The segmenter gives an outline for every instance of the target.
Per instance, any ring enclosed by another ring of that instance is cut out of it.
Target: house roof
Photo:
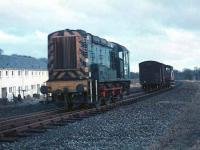
[[[47,69],[47,60],[45,59],[39,59],[28,56],[14,55],[8,56],[10,55],[0,55],[0,68],[4,68],[21,69]]]

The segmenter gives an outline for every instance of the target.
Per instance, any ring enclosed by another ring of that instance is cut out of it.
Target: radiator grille
[[[76,47],[76,37],[74,36],[70,37],[55,37],[53,40],[55,53],[54,54],[54,69],[76,69],[77,67]]]

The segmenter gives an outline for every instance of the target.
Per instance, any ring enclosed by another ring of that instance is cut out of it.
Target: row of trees
[[[178,80],[200,80],[200,68],[195,67],[192,71],[192,69],[184,69],[182,72],[177,70],[174,70],[175,79]]]

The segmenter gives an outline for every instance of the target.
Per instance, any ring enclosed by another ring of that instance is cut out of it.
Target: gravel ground
[[[125,150],[158,148],[159,142],[177,119],[184,113],[195,97],[195,95],[199,92],[200,88],[199,84],[195,83],[188,82],[184,82],[182,85],[172,90],[162,94],[144,100],[131,105],[121,107],[105,113],[92,117],[70,124],[61,127],[57,127],[54,129],[50,129],[46,132],[41,134],[35,134],[29,137],[20,139],[16,142],[12,143],[0,143],[0,149],[26,150],[35,149],[52,150],[59,149],[125,149]]]
[[[170,150],[174,150],[178,149],[183,150],[200,150],[200,102],[200,81],[199,83],[195,83],[195,84],[199,84],[197,89],[195,90],[198,90],[194,96],[194,97],[195,98],[191,99],[191,103],[188,104],[186,109],[185,110],[177,119],[165,133],[161,139],[156,143],[152,144],[150,147],[150,149],[155,149]]]

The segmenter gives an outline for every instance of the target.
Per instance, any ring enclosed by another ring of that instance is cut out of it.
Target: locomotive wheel
[[[86,109],[87,107],[86,102],[87,104],[86,99],[86,98],[84,94],[80,94],[82,95],[76,95],[73,100],[74,102],[73,103],[75,106],[75,108],[82,109]]]
[[[110,96],[106,98],[105,101],[105,105],[109,105],[112,101],[112,96]]]
[[[52,102],[55,102],[56,98],[55,92],[54,94],[53,92],[51,98],[52,96]]]
[[[67,112],[69,109],[68,98],[69,97],[65,95],[64,98],[64,107]]]
[[[130,90],[128,88],[126,91],[126,95],[130,95]]]
[[[123,98],[123,93],[119,93],[121,94],[119,96],[121,101]]]
[[[123,98],[123,93],[121,93],[117,95],[117,101],[121,101]]]
[[[101,106],[103,102],[103,98],[101,97],[99,97],[95,104],[95,106],[97,109],[101,107],[99,106]]]
[[[64,98],[63,105],[66,111],[71,111],[73,108],[73,102],[72,104],[73,96],[70,94],[67,94],[63,95],[63,100]]]
[[[52,97],[54,104],[58,107],[63,107],[64,103],[63,104],[64,95],[63,95],[61,90],[57,90],[53,93]]]
[[[115,103],[116,101],[116,97],[113,97],[111,100],[112,103]]]

